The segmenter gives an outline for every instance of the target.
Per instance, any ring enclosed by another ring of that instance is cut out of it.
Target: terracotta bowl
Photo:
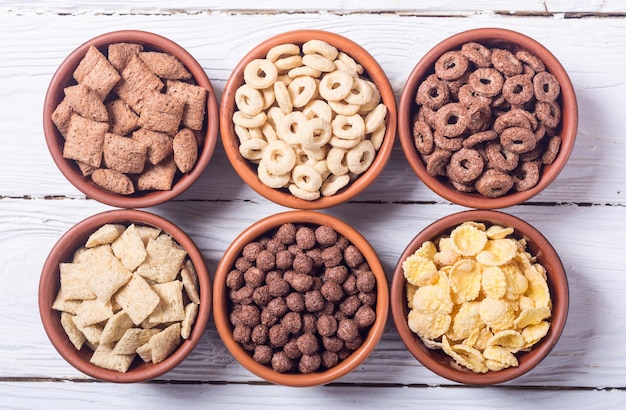
[[[68,363],[81,372],[96,379],[119,383],[129,383],[146,381],[163,375],[181,363],[192,351],[201,339],[211,311],[212,296],[209,273],[202,254],[189,236],[171,222],[157,215],[139,210],[113,210],[94,215],[85,219],[72,227],[55,244],[44,264],[40,278],[38,300],[41,319],[45,330],[53,346]],[[144,225],[158,228],[172,236],[175,241],[187,251],[187,255],[195,266],[198,275],[200,303],[197,317],[189,338],[183,341],[170,356],[158,364],[145,363],[137,357],[125,374],[96,366],[90,363],[92,352],[86,345],[78,352],[71,343],[60,322],[60,312],[51,308],[60,287],[59,263],[71,262],[76,250],[83,246],[91,233],[106,223],[131,224]]]
[[[278,204],[295,209],[321,209],[335,206],[351,199],[368,187],[383,170],[390,157],[395,139],[396,129],[396,104],[392,88],[385,73],[374,58],[362,47],[349,39],[340,35],[320,30],[298,30],[280,34],[264,41],[252,49],[235,67],[225,87],[220,106],[220,122],[222,141],[229,160],[237,173],[251,188],[264,197]],[[286,189],[275,189],[262,184],[257,175],[257,165],[244,158],[239,151],[239,140],[235,132],[232,117],[237,108],[235,102],[236,91],[244,82],[243,74],[246,65],[251,61],[258,58],[265,58],[268,50],[277,45],[288,43],[300,45],[312,39],[323,40],[349,55],[364,68],[364,74],[375,83],[387,108],[386,129],[384,140],[371,166],[355,180],[332,196],[321,196],[315,200],[309,201],[295,197]]]
[[[305,210],[284,212],[267,217],[255,223],[242,232],[231,244],[226,251],[217,268],[214,280],[214,320],[219,334],[228,349],[241,365],[259,377],[275,384],[296,387],[303,387],[327,384],[344,376],[359,366],[372,352],[382,336],[387,318],[389,297],[386,277],[375,251],[364,237],[346,223],[326,214]],[[243,248],[249,243],[267,234],[274,232],[277,228],[286,223],[291,223],[297,226],[304,225],[314,228],[323,225],[331,227],[339,234],[344,236],[360,250],[376,279],[376,303],[372,307],[376,314],[375,320],[363,338],[362,344],[348,356],[333,367],[305,374],[297,372],[281,373],[273,370],[271,366],[258,363],[252,358],[252,353],[246,350],[233,336],[233,326],[230,320],[233,304],[229,298],[230,289],[226,284],[228,273],[235,268],[235,263],[242,253]]]
[[[203,68],[193,56],[178,44],[157,34],[134,30],[123,30],[103,34],[89,40],[74,50],[61,64],[51,79],[44,101],[43,118],[44,133],[51,156],[59,169],[69,182],[88,197],[109,205],[124,208],[139,208],[153,206],[165,202],[178,196],[191,186],[200,176],[206,167],[213,153],[218,137],[219,124],[217,100],[212,85]],[[64,99],[64,88],[76,84],[72,74],[91,45],[95,46],[106,56],[108,45],[117,42],[137,43],[143,45],[146,51],[166,52],[178,58],[192,75],[193,82],[207,90],[206,110],[201,145],[198,143],[198,156],[197,161],[191,170],[183,175],[178,171],[170,191],[138,191],[130,195],[120,195],[104,189],[95,184],[89,177],[84,177],[75,162],[64,158],[63,153],[64,139],[50,117],[57,106]]]
[[[455,213],[439,219],[420,232],[408,245],[402,254],[394,271],[390,293],[390,301],[393,320],[400,336],[410,353],[424,366],[440,376],[456,382],[472,385],[489,385],[501,383],[517,378],[530,371],[542,361],[551,351],[560,337],[566,321],[569,305],[569,289],[565,271],[558,255],[546,238],[535,228],[517,217],[497,211],[489,210],[472,210]],[[446,354],[441,350],[429,349],[415,333],[410,330],[407,319],[409,310],[407,305],[406,286],[402,262],[411,255],[427,240],[433,240],[444,234],[449,234],[452,229],[466,221],[484,222],[487,226],[494,224],[515,228],[514,236],[518,238],[524,237],[528,240],[527,251],[537,256],[537,261],[544,266],[547,272],[547,280],[552,303],[552,315],[549,320],[551,325],[547,335],[536,344],[529,351],[516,353],[520,366],[484,373],[475,373],[458,365]]]
[[[481,28],[458,33],[442,41],[427,52],[417,64],[409,76],[402,92],[399,105],[398,128],[402,148],[410,165],[419,178],[438,195],[454,203],[472,208],[485,209],[503,208],[524,202],[536,195],[548,186],[557,176],[565,165],[573,148],[577,132],[578,117],[577,102],[573,86],[565,69],[553,54],[537,41],[520,33],[500,28]],[[413,141],[413,119],[418,109],[415,99],[417,90],[426,77],[433,73],[435,62],[447,51],[460,49],[462,45],[469,42],[477,42],[488,47],[502,48],[514,52],[525,49],[543,61],[547,71],[554,75],[560,83],[560,95],[557,100],[561,108],[562,120],[556,131],[562,140],[559,153],[553,163],[543,167],[538,183],[533,187],[524,191],[511,190],[505,195],[494,198],[489,198],[475,192],[463,192],[454,188],[447,178],[431,176],[426,170],[426,166]]]

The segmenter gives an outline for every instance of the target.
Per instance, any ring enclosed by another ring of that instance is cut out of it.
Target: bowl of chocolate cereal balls
[[[191,238],[179,227],[163,217],[142,210],[117,209],[93,215],[79,222],[62,235],[52,248],[43,266],[39,283],[38,304],[43,327],[53,347],[71,366],[88,376],[99,380],[118,383],[137,383],[159,378],[185,360],[201,339],[210,316],[212,295],[209,273],[202,254]]]
[[[425,54],[412,71],[402,92],[399,106],[398,129],[402,148],[411,167],[424,184],[444,199],[467,207],[483,209],[503,208],[524,202],[543,190],[556,178],[567,162],[575,142],[578,120],[577,102],[573,86],[565,69],[553,54],[536,40],[515,31],[497,28],[479,28],[456,34],[440,42]]]
[[[341,35],[320,30],[295,30],[272,37],[253,47],[235,67],[225,87],[220,106],[220,123],[222,140],[228,159],[240,177],[256,192],[275,203],[295,209],[322,209],[337,205],[353,198],[367,188],[383,170],[391,155],[396,133],[396,105],[393,91],[385,73],[371,54],[355,42]]]
[[[275,384],[296,387],[323,385],[343,377],[360,365],[368,358],[382,336],[387,318],[389,298],[386,276],[375,251],[363,236],[346,223],[332,216],[308,210],[298,210],[274,214],[255,223],[239,234],[226,251],[217,268],[214,279],[213,309],[216,328],[226,347],[242,366],[257,376]]]
[[[154,33],[136,30],[121,30],[100,35],[87,41],[72,51],[60,65],[51,80],[45,97],[43,111],[43,125],[46,142],[55,164],[72,185],[88,197],[109,205],[124,208],[143,208],[163,203],[180,195],[198,179],[206,167],[213,153],[218,138],[219,120],[217,99],[211,84],[203,68],[189,52],[171,40]]]
[[[569,293],[567,277],[559,256],[548,240],[535,227],[516,217],[496,210],[468,210],[448,215],[434,222],[417,234],[402,253],[394,271],[390,293],[390,302],[394,324],[402,340],[411,354],[424,366],[438,375],[456,382],[472,385],[491,385],[506,382],[521,376],[535,368],[552,350],[560,338],[568,315]]]

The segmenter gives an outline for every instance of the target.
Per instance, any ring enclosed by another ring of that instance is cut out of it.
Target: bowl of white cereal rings
[[[245,55],[233,71],[225,87],[220,108],[222,142],[230,162],[240,177],[261,196],[281,205],[297,209],[322,209],[340,204],[356,196],[369,186],[383,170],[391,154],[396,132],[396,106],[392,88],[385,73],[370,53],[353,41],[340,35],[320,30],[298,30],[280,34],[262,42]]]

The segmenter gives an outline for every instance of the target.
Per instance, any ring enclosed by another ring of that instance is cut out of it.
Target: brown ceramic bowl
[[[440,376],[456,382],[472,385],[490,385],[505,382],[521,376],[534,368],[546,357],[556,344],[561,335],[568,314],[569,300],[568,284],[565,271],[558,255],[546,238],[535,228],[519,218],[498,211],[488,210],[472,210],[455,213],[440,219],[425,228],[410,242],[402,254],[394,271],[390,293],[390,302],[394,323],[402,340],[412,355],[424,366]],[[516,353],[520,366],[479,374],[453,364],[453,360],[441,350],[434,350],[427,348],[418,336],[410,330],[407,319],[408,311],[406,292],[406,283],[401,263],[419,248],[423,242],[434,239],[444,234],[449,234],[452,229],[466,221],[482,222],[487,225],[496,224],[513,227],[517,238],[525,237],[528,241],[527,250],[537,256],[537,261],[543,265],[547,272],[547,280],[552,302],[552,315],[550,319],[551,325],[547,335],[527,352]]]
[[[218,333],[232,355],[247,369],[259,377],[276,384],[295,387],[302,387],[326,384],[346,375],[357,367],[370,355],[382,336],[387,319],[389,298],[387,280],[384,271],[375,251],[363,236],[345,222],[326,214],[305,210],[299,210],[274,214],[255,223],[242,232],[231,244],[218,265],[214,279],[214,319]],[[232,270],[245,245],[263,236],[272,232],[285,223],[314,227],[322,225],[331,227],[338,233],[344,236],[361,251],[376,279],[376,303],[373,307],[376,313],[376,319],[369,329],[361,345],[335,367],[306,374],[294,372],[282,373],[273,370],[271,366],[258,363],[252,357],[251,353],[235,340],[230,319],[232,304],[229,297],[230,288],[226,284],[227,275]]]
[[[485,209],[503,208],[524,202],[536,195],[548,186],[557,176],[565,165],[573,148],[577,132],[578,117],[577,102],[573,86],[565,69],[553,54],[537,41],[521,33],[499,28],[481,28],[458,33],[442,41],[425,54],[412,71],[407,80],[400,98],[398,120],[398,131],[402,147],[409,164],[420,179],[438,195],[454,203],[472,208]],[[424,79],[434,72],[434,66],[437,59],[447,51],[460,49],[463,44],[469,42],[477,42],[489,47],[503,48],[513,52],[527,50],[543,61],[547,71],[553,74],[560,83],[561,92],[557,102],[561,105],[562,121],[555,131],[561,136],[562,142],[558,155],[552,164],[543,167],[539,181],[533,188],[519,192],[512,190],[503,196],[495,198],[489,198],[477,193],[465,193],[455,189],[446,178],[434,177],[427,173],[425,164],[414,145],[412,132],[413,118],[418,108],[415,99],[416,92]]]
[[[88,197],[109,205],[124,208],[139,208],[153,206],[165,202],[178,196],[191,186],[200,176],[206,167],[213,153],[218,137],[219,124],[217,100],[210,81],[202,67],[194,57],[178,44],[157,34],[134,30],[122,30],[99,35],[76,48],[61,64],[51,79],[44,102],[43,117],[44,133],[49,150],[54,161],[61,172],[74,186]],[[177,173],[170,191],[139,191],[127,196],[114,193],[98,186],[88,177],[84,177],[74,161],[63,158],[64,139],[51,119],[51,115],[64,97],[64,87],[76,84],[72,74],[91,45],[95,46],[106,56],[108,44],[120,42],[135,43],[144,45],[144,50],[166,52],[178,58],[192,75],[193,82],[207,90],[206,112],[203,130],[201,132],[203,138],[202,145],[198,145],[198,160],[190,171],[184,174]]]
[[[156,378],[171,370],[183,361],[192,351],[201,339],[210,315],[212,296],[209,273],[202,255],[190,237],[174,224],[160,216],[140,210],[113,210],[91,216],[75,225],[64,234],[53,247],[42,269],[39,286],[38,302],[41,319],[45,330],[53,346],[68,363],[84,374],[100,380],[121,383],[141,382]],[[116,223],[128,225],[132,223],[160,228],[164,232],[168,234],[187,251],[187,255],[195,266],[198,275],[200,302],[197,318],[191,333],[168,358],[157,364],[145,363],[136,357],[126,374],[98,367],[90,363],[92,352],[86,345],[78,352],[69,339],[60,323],[60,312],[51,308],[60,287],[59,264],[71,261],[76,250],[83,246],[91,233],[106,223]]]
[[[237,64],[226,85],[220,102],[220,125],[222,140],[228,158],[237,173],[251,188],[264,197],[278,204],[295,209],[321,209],[335,206],[351,199],[368,187],[383,170],[390,157],[395,139],[396,129],[396,104],[392,88],[385,73],[374,58],[362,47],[349,39],[334,33],[317,30],[298,30],[280,34],[264,41],[255,47]],[[246,65],[251,61],[258,58],[265,58],[268,50],[277,45],[288,43],[300,45],[312,39],[323,40],[349,55],[364,68],[364,74],[375,83],[387,108],[386,129],[384,140],[371,167],[355,180],[332,196],[324,196],[312,201],[303,200],[294,196],[286,189],[274,189],[262,184],[257,175],[257,166],[246,159],[239,153],[239,139],[235,133],[232,118],[236,110],[235,97],[236,90],[244,83],[243,73]]]

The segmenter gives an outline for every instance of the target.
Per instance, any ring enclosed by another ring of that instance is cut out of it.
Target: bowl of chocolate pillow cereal
[[[216,270],[213,297],[214,319],[218,333],[228,349],[241,365],[259,377],[275,384],[297,387],[313,386],[326,384],[346,375],[367,359],[381,338],[387,318],[389,301],[387,279],[375,251],[361,234],[344,222],[332,216],[307,210],[301,211],[289,211],[269,216],[255,223],[239,234],[226,251]]]
[[[578,120],[576,96],[567,72],[555,56],[539,42],[521,33],[499,28],[481,28],[458,33],[442,41],[425,54],[412,71],[402,92],[398,112],[398,129],[402,147],[409,164],[421,180],[438,195],[454,203],[473,208],[486,209],[502,208],[521,203],[537,195],[555,179],[566,164],[575,143]]]
[[[43,112],[43,125],[46,142],[54,162],[69,182],[88,197],[109,205],[124,208],[137,208],[153,206],[174,198],[190,187],[201,175],[213,154],[218,135],[218,105],[211,83],[202,67],[192,55],[173,41],[154,33],[135,30],[123,30],[103,34],[87,41],[70,53],[52,77],[45,98]]]

